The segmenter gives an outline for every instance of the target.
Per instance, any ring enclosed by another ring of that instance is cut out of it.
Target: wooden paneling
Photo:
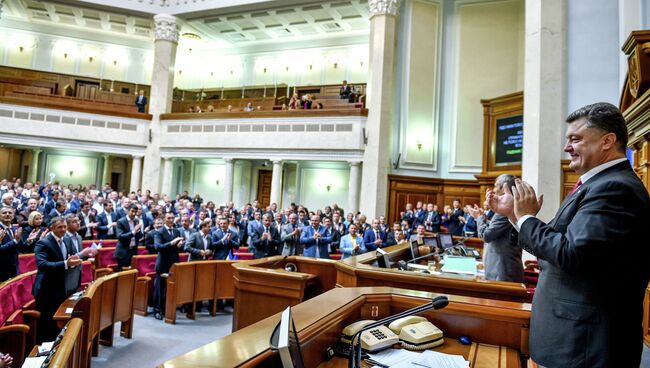
[[[473,362],[472,366],[493,366],[498,359],[498,367],[520,367],[525,364],[528,353],[528,341],[530,314],[530,304],[489,300],[450,295],[449,304],[445,309],[421,313],[443,329],[446,342],[436,350],[452,354],[461,354]],[[297,328],[306,367],[347,367],[347,360],[337,357],[327,361],[324,351],[338,341],[341,329],[348,324],[363,318],[379,319],[429,302],[435,294],[385,287],[368,288],[336,288],[292,308],[292,314]],[[278,355],[269,349],[268,339],[281,316],[278,312],[269,317],[220,339],[164,363],[162,367],[184,367],[211,366],[218,360],[220,366],[236,367],[279,367]],[[463,346],[454,341],[461,335],[471,335],[475,344],[491,344],[504,351],[501,357],[483,355],[479,345]]]
[[[343,110],[329,109],[317,110],[291,110],[287,111],[279,110],[272,110],[248,112],[235,111],[229,112],[222,111],[210,113],[183,113],[163,114],[159,115],[161,120],[195,120],[218,119],[264,118],[301,117],[315,117],[358,116],[368,116],[368,109],[345,109]]]
[[[258,182],[257,197],[259,204],[262,209],[270,205],[270,199],[272,180],[272,170],[258,170]]]
[[[469,204],[480,204],[480,198],[479,185],[478,181],[466,180],[458,180],[414,177],[408,176],[389,175],[389,188],[388,221],[392,222],[398,219],[401,211],[404,211],[406,204],[411,202],[415,207],[416,201],[421,201],[425,203],[433,203],[438,205],[441,212],[445,204],[451,205],[453,199],[460,199],[462,205]]]
[[[125,110],[124,105],[120,105],[83,100],[74,98],[57,96],[53,95],[47,96],[41,96],[13,93],[12,96],[0,96],[0,103],[11,104],[25,106],[73,111],[96,114],[127,117],[137,119],[151,120],[153,115],[136,112],[138,108],[133,108],[129,107]]]

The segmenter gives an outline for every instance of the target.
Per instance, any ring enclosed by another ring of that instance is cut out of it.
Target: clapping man
[[[154,317],[161,321],[164,313],[165,301],[166,283],[162,278],[162,274],[166,274],[174,263],[179,262],[179,251],[183,248],[185,239],[180,234],[179,230],[174,227],[174,215],[171,213],[165,213],[165,226],[154,234],[154,245],[157,251],[156,268],[156,278],[154,284],[154,306],[155,310]]]

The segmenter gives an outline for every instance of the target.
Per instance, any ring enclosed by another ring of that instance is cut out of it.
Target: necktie
[[[63,256],[63,259],[66,260],[68,256],[67,254],[67,250],[63,241],[62,240],[58,240],[57,242],[59,246]]]
[[[570,195],[577,191],[577,190],[582,184],[582,182],[580,178],[575,184],[570,193],[568,194]]]

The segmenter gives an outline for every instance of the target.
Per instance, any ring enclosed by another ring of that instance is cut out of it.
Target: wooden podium
[[[432,310],[419,314],[426,317],[444,332],[445,343],[434,350],[463,355],[472,362],[472,368],[524,367],[528,356],[528,342],[530,311],[530,304],[482,299],[449,295],[450,304],[445,308],[437,311]],[[306,367],[347,367],[347,360],[339,356],[327,361],[325,352],[328,347],[333,347],[340,337],[340,332],[346,325],[361,319],[380,319],[429,302],[436,294],[385,287],[369,287],[365,288],[336,288],[295,306],[292,310]],[[273,330],[280,319],[280,312],[263,320],[166,362],[160,367],[279,367],[279,356],[269,348],[269,341]],[[460,345],[456,340],[461,335],[469,336],[473,342],[472,346]]]

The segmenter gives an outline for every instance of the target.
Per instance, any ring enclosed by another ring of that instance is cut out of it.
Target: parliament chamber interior
[[[470,367],[474,368],[601,367],[650,367],[650,250],[642,232],[650,219],[650,119],[650,0],[234,0],[0,0],[0,367],[102,368],[109,367]]]

